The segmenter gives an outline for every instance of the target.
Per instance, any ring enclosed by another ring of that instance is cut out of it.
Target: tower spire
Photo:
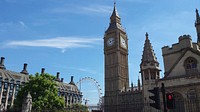
[[[112,14],[110,18],[110,22],[113,23],[113,22],[120,23],[120,18],[117,11],[116,6],[116,1],[114,1],[114,8]]]
[[[200,47],[200,17],[198,11],[198,9],[196,9],[196,19],[195,24],[197,35],[197,43]]]
[[[110,18],[110,24],[108,29],[106,30],[109,31],[107,30],[119,29],[125,32],[121,25],[121,19],[118,13],[116,6],[116,0],[114,0],[114,6],[112,14]]]
[[[140,64],[145,63],[154,63],[158,64],[158,62],[153,49],[152,50],[152,46],[148,37],[148,33],[146,31],[145,37],[146,35],[146,40],[145,41],[143,53],[142,58],[142,63]]]
[[[196,17],[197,21],[198,21],[200,17],[199,16],[198,9],[196,9]]]

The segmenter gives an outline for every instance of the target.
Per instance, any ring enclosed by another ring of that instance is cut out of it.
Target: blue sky
[[[61,73],[59,77],[63,77],[65,82],[70,82],[70,76],[73,75],[75,82],[84,77],[91,77],[97,80],[104,91],[104,65],[103,42],[104,31],[105,31],[109,24],[109,18],[113,9],[114,0],[0,0],[0,56],[4,56],[6,58],[5,63],[7,69],[14,71],[21,71],[23,67],[23,63],[28,63],[28,70],[31,75],[41,71],[41,68],[45,68],[47,73],[54,75],[59,71]],[[123,28],[125,28],[129,39],[129,74],[130,82],[136,83],[140,70],[139,66],[141,59],[145,37],[145,33],[148,32],[150,40],[159,62],[162,70],[161,75],[162,77],[164,72],[161,48],[164,46],[173,44],[178,42],[178,37],[184,34],[190,34],[194,42],[196,42],[196,30],[194,26],[195,18],[195,9],[199,8],[200,1],[196,0],[120,0],[122,1],[117,0],[117,9],[120,16]],[[92,88],[84,92],[91,92],[84,95],[89,98],[91,103],[97,102],[95,98],[94,100],[90,94],[97,93],[95,86],[86,81],[83,85],[88,88]]]

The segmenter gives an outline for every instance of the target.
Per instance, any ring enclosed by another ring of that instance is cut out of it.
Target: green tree
[[[37,73],[36,72],[35,76],[30,75],[30,80],[22,87],[18,93],[17,97],[15,101],[14,107],[20,108],[21,109],[23,101],[23,98],[27,95],[28,91],[29,91],[32,97],[32,110],[38,112],[46,110],[49,111],[56,111],[63,110],[65,106],[65,102],[63,97],[58,96],[58,90],[56,82],[54,81],[55,79],[55,77],[50,75],[46,73],[41,74]]]

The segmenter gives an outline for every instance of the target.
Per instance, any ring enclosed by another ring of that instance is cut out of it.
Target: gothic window
[[[144,74],[145,80],[149,80],[149,76],[148,71],[144,71]]]
[[[4,89],[7,89],[8,87],[8,83],[4,83]]]
[[[198,74],[197,65],[197,60],[194,58],[190,57],[186,59],[184,63],[184,65],[186,72],[187,75],[194,75]]]
[[[155,79],[156,77],[156,75],[154,71],[149,72],[151,73],[151,79]]]
[[[194,89],[190,89],[192,90],[189,90],[187,96],[189,100],[196,100],[196,91]]]
[[[10,90],[13,90],[14,86],[14,84],[12,82],[10,85]]]
[[[16,97],[19,89],[19,85],[17,83],[15,90],[15,95]]]

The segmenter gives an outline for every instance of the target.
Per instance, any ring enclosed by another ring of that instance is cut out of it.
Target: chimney
[[[29,74],[27,70],[27,65],[29,64],[25,63],[24,64],[23,69],[20,73],[28,75]]]
[[[71,82],[73,82],[73,76],[71,76]]]
[[[64,78],[61,78],[61,82],[65,81],[64,80]]]
[[[71,80],[69,84],[75,85],[74,80],[73,82],[73,77],[75,76],[71,76]]]
[[[59,79],[60,72],[57,72],[57,74],[56,78]]]
[[[3,57],[1,57],[0,65],[0,69],[6,69],[4,65],[4,62],[5,58]]]
[[[56,79],[54,80],[59,81],[60,81],[59,75],[60,77],[60,72],[57,72]]]
[[[41,70],[41,74],[44,74],[45,70],[45,68],[42,68]]]

